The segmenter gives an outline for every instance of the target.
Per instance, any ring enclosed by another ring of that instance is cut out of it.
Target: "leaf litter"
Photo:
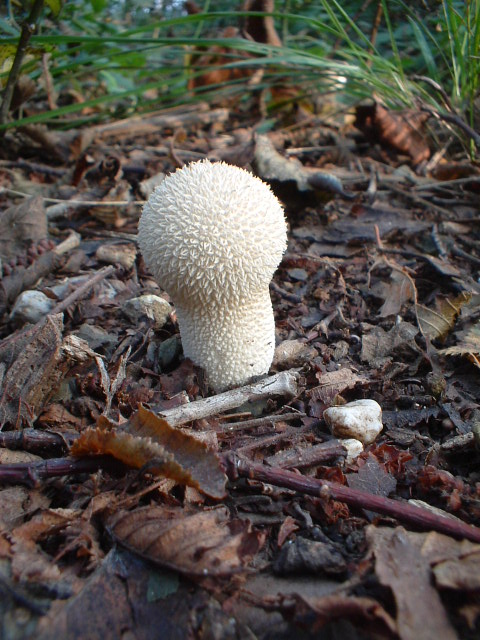
[[[220,637],[320,636],[323,632],[351,638],[476,638],[479,632],[478,573],[480,550],[475,527],[480,526],[478,428],[480,422],[478,301],[479,287],[478,168],[462,167],[455,154],[424,169],[431,150],[424,132],[424,113],[393,114],[377,103],[356,111],[358,130],[345,122],[337,127],[337,143],[319,113],[305,120],[300,112],[276,113],[274,131],[257,135],[256,105],[249,116],[228,103],[205,105],[55,134],[56,158],[32,144],[31,161],[15,166],[16,133],[8,132],[0,163],[0,248],[2,275],[0,290],[0,445],[15,458],[2,456],[0,466],[0,614],[5,638],[121,637],[126,630],[139,637],[210,637],[215,627]],[[126,302],[145,293],[166,297],[145,269],[135,244],[136,224],[149,181],[158,182],[177,166],[206,156],[256,170],[286,203],[291,243],[271,287],[279,347],[274,366],[283,371],[295,368],[295,389],[195,415],[195,401],[210,396],[200,370],[182,358],[174,312],[155,331],[153,317],[128,315]],[[330,434],[322,415],[327,407],[368,397],[382,405],[385,430],[358,458],[345,462],[345,447]],[[21,293],[39,291],[53,306],[30,325],[12,312]],[[165,417],[187,407],[193,412],[183,427]],[[278,38],[271,25],[259,32],[270,45]],[[421,505],[413,522],[410,499]],[[435,532],[448,519],[450,535]],[[75,238],[63,252],[57,249],[67,238]],[[248,69],[246,83],[260,80]],[[36,197],[22,200],[19,191]]]

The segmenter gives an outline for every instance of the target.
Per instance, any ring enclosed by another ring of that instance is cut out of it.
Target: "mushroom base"
[[[177,303],[176,307],[184,353],[188,357],[197,365],[202,367],[207,375],[208,381],[215,391],[220,391],[247,383],[254,377],[267,373],[272,362],[275,346],[275,327],[271,301],[268,289],[262,294],[257,294],[254,300],[250,300],[235,304],[230,307],[197,308],[193,310]]]

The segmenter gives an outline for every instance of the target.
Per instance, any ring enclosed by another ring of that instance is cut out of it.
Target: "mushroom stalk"
[[[267,184],[242,169],[222,163],[199,161],[191,164],[169,176],[154,192],[145,206],[139,225],[139,243],[147,265],[161,287],[169,293],[175,305],[185,355],[204,368],[211,386],[217,391],[247,383],[252,377],[267,373],[272,361],[275,345],[275,327],[269,291],[269,283],[286,247],[286,224],[282,207]]]

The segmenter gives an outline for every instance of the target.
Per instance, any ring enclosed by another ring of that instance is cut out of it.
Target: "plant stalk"
[[[44,4],[44,0],[34,0],[29,16],[23,23],[22,28],[13,63],[3,92],[2,101],[0,105],[0,126],[6,123],[14,91],[20,75],[22,65],[30,39],[34,32]],[[0,137],[4,137],[5,129],[0,130]]]

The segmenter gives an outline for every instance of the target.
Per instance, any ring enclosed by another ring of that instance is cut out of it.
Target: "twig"
[[[263,379],[259,382],[230,390],[220,394],[177,407],[159,412],[160,416],[169,422],[172,427],[183,424],[230,410],[248,402],[266,399],[276,395],[294,397],[297,392],[297,373],[293,371],[285,371]]]
[[[299,412],[290,413],[266,416],[258,418],[229,423],[223,423],[220,428],[221,431],[228,433],[235,431],[241,431],[264,426],[272,425],[277,422],[294,420],[305,416],[306,414]]]
[[[302,302],[302,297],[296,294],[288,292],[273,281],[270,284],[270,288],[276,293],[278,294],[284,299],[290,302],[297,304]]]
[[[480,146],[480,134],[473,129],[459,116],[455,114],[450,114],[442,113],[438,111],[431,109],[425,106],[421,106],[421,110],[443,121],[454,125],[461,129],[466,135],[474,141],[477,146]]]
[[[34,0],[29,16],[23,23],[21,32],[14,59],[11,67],[3,94],[2,102],[0,106],[0,126],[6,123],[15,87],[19,77],[23,60],[26,52],[29,41],[36,28],[36,24],[43,8],[44,0]],[[0,130],[0,138],[4,136],[6,130]]]
[[[41,480],[73,474],[74,475],[97,472],[100,468],[115,468],[119,469],[121,465],[110,456],[93,456],[79,459],[69,458],[55,458],[44,461],[32,463],[6,464],[0,465],[0,484],[21,484],[33,487],[37,485]]]
[[[480,542],[480,529],[464,522],[441,516],[426,509],[405,503],[344,486],[330,481],[316,479],[286,470],[252,462],[245,459],[241,459],[231,453],[223,457],[227,467],[227,474],[232,481],[240,476],[282,487],[320,498],[338,500],[358,509],[365,509],[393,517],[402,522],[424,529],[434,530],[458,538],[465,538],[475,542]]]
[[[111,274],[116,269],[111,265],[102,269],[96,273],[79,287],[70,294],[63,300],[57,303],[48,315],[54,315],[62,312],[78,299],[82,297],[93,286]]]
[[[39,454],[50,454],[53,452],[62,453],[67,451],[68,447],[67,440],[73,440],[77,434],[72,434],[73,438],[68,436],[64,438],[61,433],[48,432],[37,429],[27,428],[17,431],[0,432],[0,447],[4,447],[13,450],[21,450]]]
[[[55,198],[44,197],[40,196],[44,203],[53,203],[71,206],[83,206],[87,207],[98,206],[104,207],[105,206],[109,207],[110,206],[114,207],[132,205],[143,206],[146,201],[144,200],[135,201],[125,200],[116,201],[88,200],[76,200],[74,199],[70,200]],[[0,187],[0,193],[9,193],[9,194],[27,198],[31,197],[31,194],[15,190],[5,187]]]

